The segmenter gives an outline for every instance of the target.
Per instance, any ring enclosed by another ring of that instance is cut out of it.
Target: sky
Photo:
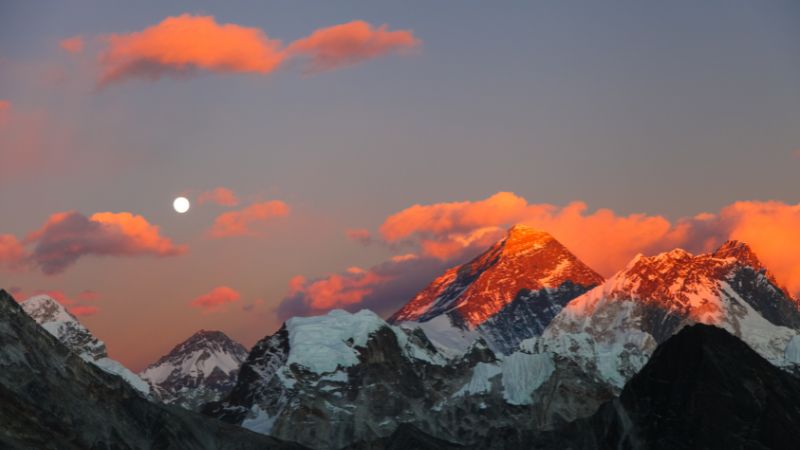
[[[49,291],[107,344],[111,356],[138,371],[199,329],[219,329],[248,346],[276,330],[287,317],[366,307],[388,316],[440,272],[487,248],[513,223],[528,223],[548,231],[606,277],[639,252],[652,253],[680,246],[696,252],[709,251],[729,238],[747,241],[789,292],[800,293],[800,32],[800,4],[793,1],[760,2],[727,0],[703,2],[286,2],[0,2],[0,285],[20,299]],[[189,213],[177,214],[171,201],[181,194],[193,202]]]

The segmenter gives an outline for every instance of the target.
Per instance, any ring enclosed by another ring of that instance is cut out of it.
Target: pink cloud
[[[34,246],[29,258],[31,262],[46,274],[58,274],[82,257],[87,255],[108,256],[124,256],[147,255],[162,257],[178,255],[186,252],[186,247],[174,244],[171,240],[162,236],[158,227],[149,223],[144,217],[125,212],[118,213],[104,212],[87,217],[77,212],[54,213],[40,229],[29,234],[24,242]]]
[[[156,80],[165,76],[186,78],[201,72],[269,74],[279,69],[290,59],[300,59],[308,62],[307,71],[316,72],[339,68],[393,53],[407,51],[419,46],[420,42],[410,30],[389,30],[387,24],[375,27],[365,21],[355,21],[318,29],[308,36],[284,46],[280,40],[269,38],[261,29],[233,24],[218,24],[213,16],[184,14],[165,18],[159,23],[136,32],[112,34],[104,37],[106,47],[99,58],[102,71],[99,81],[101,85],[137,78]],[[66,51],[76,52],[83,48],[83,40],[75,36],[59,43]]]
[[[74,36],[72,37],[66,38],[59,41],[59,46],[65,51],[72,54],[78,54],[82,52],[85,44],[83,38],[80,36]]]
[[[215,72],[268,74],[277,69],[284,59],[280,41],[271,39],[259,29],[232,24],[218,24],[212,16],[197,16],[188,14],[168,17],[158,24],[149,27],[141,31],[124,34],[113,34],[106,37],[108,47],[101,57],[102,68],[101,85],[133,78],[158,79],[166,75],[177,76],[189,76],[202,70]]]
[[[420,42],[410,30],[389,30],[387,25],[382,25],[376,28],[364,21],[354,21],[315,30],[310,36],[294,41],[289,45],[287,50],[289,54],[309,57],[310,62],[309,71],[317,72],[335,69],[389,54],[394,52],[405,51],[419,46]]]
[[[223,187],[217,187],[215,189],[201,193],[197,198],[198,204],[213,203],[222,206],[235,206],[239,204],[239,201],[235,193],[230,189]]]
[[[21,242],[19,242],[15,236],[8,234],[0,234],[0,267],[2,267],[13,270],[21,268],[25,263],[27,257],[27,253]]]
[[[218,216],[211,228],[210,235],[217,238],[237,236],[257,236],[262,234],[264,226],[268,224],[277,218],[289,216],[290,207],[284,202],[277,200],[253,204],[245,208],[239,210],[226,212]]]
[[[227,286],[217,286],[209,292],[203,295],[197,297],[190,302],[191,306],[201,309],[205,313],[212,313],[223,312],[227,310],[227,305],[239,301],[241,296],[237,291]]]

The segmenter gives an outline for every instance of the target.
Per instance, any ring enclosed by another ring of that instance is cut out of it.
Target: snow
[[[51,297],[46,295],[37,295],[30,298],[21,303],[22,308],[49,333],[66,344],[73,338],[84,335],[88,338],[83,348],[75,349],[83,360],[92,364],[106,372],[120,377],[137,390],[146,396],[150,394],[150,386],[138,376],[117,361],[105,356],[105,344],[94,336],[71,314],[64,307]]]
[[[471,379],[455,393],[452,395],[456,397],[473,394],[489,393],[492,384],[490,380],[501,373],[501,369],[497,364],[485,363],[477,363],[473,369]]]
[[[117,361],[110,358],[105,357],[91,361],[91,363],[108,373],[119,376],[120,377],[137,390],[146,396],[150,393],[150,385]]]
[[[333,371],[340,367],[349,367],[358,363],[358,353],[354,347],[364,347],[370,334],[387,325],[383,320],[372,311],[364,310],[352,314],[342,310],[332,310],[327,315],[311,317],[297,317],[289,319],[286,323],[291,351],[286,365],[297,364],[315,373],[322,374]]]
[[[547,353],[537,354],[527,354],[519,351],[505,357],[502,361],[502,382],[504,390],[504,398],[508,404],[525,405],[532,403],[532,393],[548,380],[555,370],[555,365],[551,354]]]
[[[786,365],[800,365],[800,335],[794,335],[787,345],[784,352],[784,360]]]
[[[478,330],[467,330],[457,327],[452,324],[450,318],[445,314],[443,314],[425,322],[403,322],[398,325],[405,329],[409,329],[420,328],[438,351],[447,358],[452,358],[460,356],[467,352],[481,334]]]
[[[274,426],[277,416],[271,416],[258,406],[254,406],[251,410],[250,414],[254,417],[248,417],[244,419],[241,425],[242,427],[261,434],[269,434]]]
[[[219,369],[228,374],[238,369],[241,363],[232,355],[226,352],[209,352],[207,348],[203,348],[195,351],[175,363],[170,361],[162,364],[149,367],[140,374],[142,378],[146,379],[155,384],[159,384],[165,381],[176,370],[181,374],[196,378],[207,378],[215,369]]]

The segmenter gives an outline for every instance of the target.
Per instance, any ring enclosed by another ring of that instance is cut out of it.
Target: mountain
[[[696,255],[677,249],[651,257],[637,256],[623,269],[600,286],[570,302],[553,320],[541,336],[526,341],[521,346],[532,353],[542,351],[555,353],[574,360],[587,372],[592,372],[618,390],[643,366],[657,346],[688,324],[703,323],[722,327],[740,338],[773,364],[790,369],[800,363],[800,308],[762,264],[746,244],[731,240],[712,253]]]
[[[549,234],[523,225],[516,225],[509,230],[505,238],[468,263],[449,269],[392,316],[388,322],[395,324],[407,323],[404,327],[417,326],[423,329],[431,340],[443,349],[453,348],[457,351],[463,350],[478,336],[483,337],[492,349],[507,354],[515,350],[522,340],[539,335],[567,302],[603,282],[603,278],[583,263]]]
[[[480,338],[462,354],[452,358],[440,352],[420,329],[407,329],[389,324],[367,309],[353,314],[335,309],[323,316],[290,319],[276,333],[261,340],[253,348],[241,368],[235,387],[222,401],[205,405],[202,413],[252,430],[319,449],[336,449],[355,442],[389,439],[403,423],[443,440],[467,442],[477,439],[492,426],[525,428],[551,426],[593,413],[596,407],[612,395],[605,385],[584,374],[573,361],[546,354],[513,353],[509,355],[495,354]]]
[[[77,318],[53,298],[46,295],[37,295],[27,299],[21,303],[23,310],[48,332],[57,338],[68,348],[85,360],[110,373],[119,376],[144,395],[150,395],[150,386],[138,376],[115,360],[108,358],[105,343],[94,336],[79,322]]]
[[[110,374],[89,363],[34,321],[6,291],[0,290],[0,416],[0,448],[25,449],[133,449],[156,448],[187,449],[297,449],[301,447],[220,423],[188,411],[151,402],[119,377]]]
[[[177,405],[192,410],[198,409],[202,404],[219,399],[234,387],[239,368],[247,356],[247,350],[240,344],[234,341],[222,332],[201,330],[176,346],[167,354],[141,372],[139,376],[151,385],[153,389],[164,403]]]
[[[713,326],[698,324],[686,327],[659,346],[645,366],[626,384],[619,397],[605,404],[593,415],[552,431],[530,432],[506,429],[493,431],[486,439],[474,447],[482,449],[539,448],[567,448],[577,450],[590,450],[614,448],[667,450],[678,449],[796,449],[800,438],[800,379],[776,367],[731,333]]]

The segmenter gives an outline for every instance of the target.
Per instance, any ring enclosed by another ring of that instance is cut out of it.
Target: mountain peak
[[[480,326],[492,348],[503,352],[511,351],[519,341],[540,333],[549,322],[568,301],[603,282],[603,278],[582,262],[565,247],[548,233],[523,225],[514,225],[504,239],[496,243],[483,253],[467,263],[450,269],[436,279],[389,319],[392,324],[406,321],[427,322],[444,315],[446,323],[461,330],[474,330]]]
[[[761,269],[764,267],[752,249],[747,243],[735,240],[728,240],[711,255],[717,258],[734,258],[738,261],[757,270]]]
[[[240,344],[233,340],[221,331],[201,329],[176,346],[168,353],[140,373],[141,378],[150,383],[165,403],[175,404],[190,409],[195,409],[204,403],[218,399],[233,386],[240,366],[247,356],[247,350]]]
[[[540,248],[549,243],[556,240],[548,233],[523,224],[516,224],[509,229],[503,242],[503,253],[507,255],[514,255],[522,253],[526,253]]]
[[[77,318],[73,315],[61,304],[50,296],[42,294],[33,296],[20,303],[23,310],[41,326],[51,334],[61,341],[74,352],[89,360],[98,360],[107,356],[105,343],[92,335],[90,331],[83,326]]]

